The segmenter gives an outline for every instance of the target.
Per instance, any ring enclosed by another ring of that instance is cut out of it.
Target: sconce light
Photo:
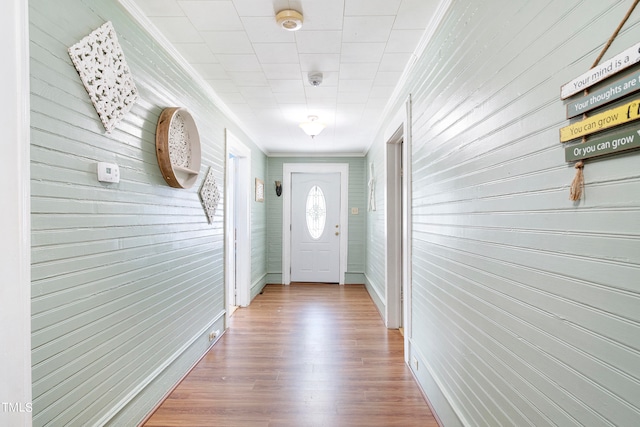
[[[282,192],[282,186],[281,181],[275,181],[275,188],[276,194],[279,198],[281,196]]]
[[[305,133],[313,138],[317,135],[321,133],[326,126],[326,124],[318,121],[318,116],[310,115],[307,122],[300,123],[300,127]]]

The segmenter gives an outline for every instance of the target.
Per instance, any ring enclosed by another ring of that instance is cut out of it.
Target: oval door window
[[[326,219],[326,204],[324,195],[320,187],[316,185],[311,188],[308,194],[306,204],[306,221],[308,230],[312,238],[316,240],[322,236],[325,227]]]

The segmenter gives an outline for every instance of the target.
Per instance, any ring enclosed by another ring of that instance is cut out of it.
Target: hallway
[[[365,426],[369,427],[408,426],[433,427],[437,425],[409,370],[403,363],[403,340],[398,331],[386,329],[363,285],[292,284],[291,286],[267,285],[262,295],[257,296],[250,307],[239,309],[232,318],[230,328],[147,422],[144,426],[240,426],[244,427],[307,426]]]

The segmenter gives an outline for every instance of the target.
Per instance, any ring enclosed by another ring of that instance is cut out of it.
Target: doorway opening
[[[227,280],[226,278],[227,311],[229,318],[238,309],[237,298],[237,283],[236,279],[237,271],[237,237],[236,218],[237,208],[235,202],[238,177],[238,158],[233,154],[229,152],[227,160],[227,203],[230,208],[227,221],[228,233],[228,241],[226,249],[228,252],[227,262],[225,263]]]
[[[391,329],[403,328],[403,320],[402,285],[403,281],[402,269],[403,263],[402,233],[403,225],[403,199],[402,195],[403,181],[403,166],[402,159],[404,126],[401,125],[387,142],[386,147],[386,154],[387,164],[385,193],[386,191],[386,233],[387,237],[386,248],[386,296],[385,315],[387,327]]]
[[[230,131],[226,129],[226,161],[225,184],[225,300],[227,321],[237,307],[247,307],[250,302],[250,276],[251,266],[250,262],[251,242],[250,208],[251,204],[251,150],[237,139]]]
[[[410,346],[412,335],[412,230],[411,213],[412,203],[411,199],[412,191],[412,150],[411,113],[412,109],[411,96],[408,96],[403,108],[398,111],[385,133],[386,148],[385,157],[386,176],[385,180],[386,252],[386,265],[385,269],[386,293],[385,320],[389,329],[402,328],[404,339],[404,350],[405,362],[409,362]]]

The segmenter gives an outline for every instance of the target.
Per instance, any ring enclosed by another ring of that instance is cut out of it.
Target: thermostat
[[[104,162],[100,162],[97,164],[98,180],[101,182],[118,183],[120,178],[120,174],[118,165]]]

